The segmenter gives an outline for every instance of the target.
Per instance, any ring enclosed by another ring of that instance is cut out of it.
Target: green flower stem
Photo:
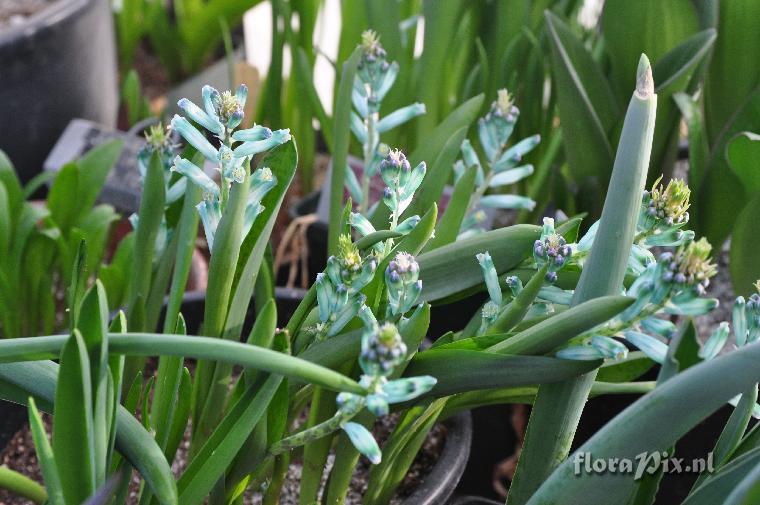
[[[376,148],[375,135],[376,124],[379,119],[379,112],[371,112],[367,118],[367,140],[363,146],[364,156],[364,166],[365,174],[362,180],[362,200],[360,204],[359,211],[362,215],[366,214],[369,207],[370,189],[370,177],[366,175],[366,171],[369,167],[374,157]],[[370,97],[374,94],[370,88]],[[352,168],[348,167],[345,169],[349,170]]]
[[[170,334],[138,333],[108,333],[109,352],[113,354],[123,354],[131,356],[176,356],[222,362],[286,376],[308,383],[312,383],[331,390],[350,392],[362,395],[366,394],[366,390],[354,380],[334,371],[299,358],[268,349],[227,340],[207,337]],[[68,338],[68,334],[55,336],[31,337],[0,341],[0,363],[56,359]]]
[[[33,480],[11,469],[4,465],[0,466],[0,488],[7,489],[12,493],[28,499],[39,504],[45,503],[48,497],[44,488],[39,484]]]
[[[610,183],[592,252],[584,268],[573,298],[573,305],[606,295],[618,294],[622,287],[628,260],[634,239],[652,146],[657,102],[649,61],[643,54],[638,67],[636,88],[630,101],[621,134]],[[584,407],[597,374],[596,370],[575,379],[539,386],[527,431],[524,447],[510,491],[508,501],[509,505],[521,505],[527,502],[540,486],[567,457]]]
[[[311,442],[322,438],[340,429],[345,423],[349,421],[363,409],[365,402],[363,399],[355,404],[353,408],[340,410],[331,418],[319,424],[283,439],[273,445],[269,450],[270,455],[276,456],[297,447],[305,445]]]

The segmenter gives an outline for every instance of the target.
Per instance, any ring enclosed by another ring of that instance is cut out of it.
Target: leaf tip
[[[654,94],[654,84],[650,62],[647,56],[642,53],[638,66],[637,72],[636,95],[642,99],[650,99]]]

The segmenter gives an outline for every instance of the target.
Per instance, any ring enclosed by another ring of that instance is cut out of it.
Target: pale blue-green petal
[[[713,332],[701,348],[698,354],[702,359],[711,359],[718,355],[727,342],[728,337],[730,330],[729,326],[727,322],[722,322]]]
[[[522,140],[505,151],[494,164],[492,168],[494,171],[499,172],[513,167],[529,152],[540,142],[540,135],[533,135]]]
[[[377,231],[367,218],[360,213],[352,212],[349,216],[349,223],[361,236],[366,236]]]
[[[624,336],[629,342],[640,350],[651,359],[659,364],[663,364],[668,349],[667,345],[659,340],[653,337],[643,333],[635,331],[624,331]]]
[[[662,336],[670,340],[677,330],[676,324],[668,320],[655,317],[650,317],[641,321],[641,326],[648,331]]]
[[[380,389],[385,393],[388,403],[399,403],[408,401],[426,393],[432,389],[437,382],[437,378],[430,376],[418,376],[414,377],[392,380],[382,385]]]
[[[357,423],[347,422],[342,427],[348,436],[351,442],[358,451],[366,457],[374,464],[380,464],[382,456],[379,446],[372,435],[365,427]]]
[[[178,101],[177,105],[190,119],[204,127],[207,130],[217,135],[221,135],[224,129],[223,126],[216,117],[209,116],[205,111],[186,98],[183,98]]]
[[[419,215],[413,215],[406,219],[402,222],[398,224],[394,230],[399,233],[406,235],[414,229],[421,219]]]
[[[573,293],[564,290],[556,286],[548,285],[540,288],[538,295],[538,298],[552,303],[569,306],[572,301]]]
[[[390,89],[393,85],[397,77],[400,68],[397,62],[392,62],[386,71],[383,76],[383,80],[379,84],[375,93],[378,100],[382,101],[385,96]]]
[[[202,190],[215,196],[219,196],[219,188],[216,183],[197,166],[188,160],[177,156],[174,161],[173,170],[181,174],[189,179],[195,184],[199,186]]]
[[[268,150],[272,148],[285,143],[289,141],[291,137],[289,129],[283,129],[272,132],[272,136],[266,139],[258,141],[247,141],[238,146],[234,150],[235,157],[243,157],[255,155]]]
[[[244,84],[240,84],[236,91],[236,98],[242,109],[244,107],[247,100],[248,92],[248,87]]]
[[[487,208],[516,209],[534,210],[535,202],[528,197],[517,195],[508,195],[489,195],[485,196],[480,199],[480,206]]]
[[[525,178],[533,174],[534,170],[533,165],[529,164],[497,173],[490,179],[489,187],[495,187],[512,184]]]
[[[556,354],[557,358],[570,360],[591,361],[601,359],[603,359],[603,355],[599,351],[592,347],[585,345],[576,345],[559,350]]]
[[[265,126],[259,125],[255,125],[252,127],[247,129],[235,131],[232,135],[232,139],[236,141],[258,141],[267,139],[271,137],[273,133],[272,130]]]
[[[367,129],[362,118],[359,117],[359,115],[352,111],[350,115],[350,128],[359,143],[364,144],[367,142],[368,136]]]
[[[198,150],[207,160],[214,162],[218,162],[218,152],[206,138],[186,119],[176,114],[171,121],[172,129],[178,132],[187,142]]]
[[[208,245],[210,251],[213,251],[213,245],[215,233],[221,218],[221,209],[220,211],[218,200],[215,199],[212,201],[205,200],[197,205],[197,206],[204,229],[205,234]]]
[[[669,314],[678,315],[697,316],[707,314],[718,306],[718,300],[713,298],[696,298],[679,303],[669,303],[665,308],[665,312]]]
[[[361,184],[352,168],[348,165],[344,171],[344,182],[345,186],[352,198],[355,203],[360,204],[363,202],[363,194]]]
[[[209,85],[204,85],[202,89],[202,99],[204,108],[208,115],[214,118],[219,119],[216,112],[215,102],[219,102],[220,98],[220,94],[218,90]]]
[[[733,330],[737,346],[742,346],[746,344],[747,340],[748,329],[746,313],[746,302],[743,296],[738,296],[735,301],[732,310],[732,318]]]
[[[481,145],[488,159],[492,161],[499,151],[500,146],[493,131],[490,127],[490,123],[481,118],[478,122],[478,134]]]
[[[599,335],[594,335],[591,340],[591,346],[602,354],[606,358],[617,359],[615,360],[623,359],[627,356],[628,350],[625,345],[611,337]]]
[[[377,129],[379,133],[384,133],[403,124],[412,119],[425,113],[426,111],[425,105],[421,103],[415,103],[404,107],[400,108],[384,117],[377,123]]]

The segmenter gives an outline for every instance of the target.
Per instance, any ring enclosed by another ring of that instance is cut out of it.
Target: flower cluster
[[[716,267],[709,258],[711,247],[704,238],[697,242],[691,242],[674,251],[661,254],[657,262],[649,265],[626,292],[628,296],[635,298],[635,302],[611,321],[580,336],[569,346],[559,351],[556,356],[567,359],[600,359],[604,358],[619,359],[628,354],[613,337],[622,337],[635,346],[656,362],[663,363],[668,346],[662,340],[668,341],[675,334],[676,328],[672,322],[659,316],[666,315],[683,315],[696,316],[705,314],[717,306],[717,299],[702,298],[711,277],[716,273]],[[722,333],[718,333],[717,338],[721,337]]]
[[[387,153],[388,147],[380,142],[380,134],[387,132],[416,117],[425,113],[425,106],[419,102],[400,108],[381,118],[379,112],[383,100],[395,81],[400,68],[396,62],[389,63],[386,59],[386,54],[375,32],[369,30],[362,33],[361,55],[352,92],[352,101],[355,110],[351,114],[350,127],[358,141],[362,144],[364,157],[363,175],[360,181],[350,167],[345,168],[345,184],[355,202],[359,204],[361,213],[365,213],[369,208],[369,195],[370,179],[375,176],[383,158]]]
[[[679,179],[671,179],[665,188],[659,183],[662,177],[659,177],[650,191],[644,191],[642,202],[647,227],[653,228],[668,227],[685,224],[689,221],[688,207],[689,209],[690,190],[684,181]]]
[[[336,400],[338,411],[336,418],[340,420],[340,427],[344,430],[355,447],[373,463],[378,464],[381,459],[381,452],[371,433],[363,425],[348,421],[365,407],[376,416],[388,415],[390,404],[406,402],[430,391],[436,384],[436,378],[429,376],[422,376],[391,380],[387,379],[404,360],[407,354],[407,348],[396,326],[388,321],[379,325],[369,308],[363,307],[359,315],[365,323],[359,360],[363,373],[359,382],[369,393],[364,397],[350,393],[340,393]]]
[[[424,161],[412,169],[404,153],[397,149],[390,151],[380,164],[380,174],[386,185],[383,196],[383,201],[397,219],[410,204],[415,193],[425,176],[426,170],[426,165]]]
[[[533,210],[535,202],[527,197],[511,194],[485,194],[488,190],[514,184],[534,173],[534,167],[529,164],[519,166],[522,158],[540,142],[540,136],[536,135],[523,139],[509,148],[506,147],[519,116],[519,109],[514,105],[512,97],[506,89],[501,89],[487,114],[478,121],[478,138],[487,159],[485,164],[481,163],[479,156],[467,138],[462,143],[461,148],[462,158],[455,163],[454,170],[457,182],[469,168],[475,167],[477,188],[470,202],[468,215],[463,222],[461,228],[462,234],[476,233],[483,230],[477,226],[485,220],[484,208],[515,209]]]
[[[388,295],[388,317],[404,314],[409,311],[416,302],[422,290],[422,282],[419,278],[419,267],[414,257],[410,254],[406,252],[399,252],[389,263],[386,269],[385,274],[386,287]]]
[[[716,265],[710,261],[711,245],[703,238],[700,240],[681,247],[674,253],[668,252],[661,254],[658,263],[663,266],[661,277],[664,282],[672,284],[681,289],[694,288],[699,295],[704,295],[709,284],[709,279],[717,273]]]
[[[572,250],[571,246],[567,244],[566,239],[555,231],[554,226],[554,220],[550,218],[544,218],[544,222],[541,237],[534,242],[533,251],[533,256],[539,269],[548,264],[546,279],[549,283],[554,283],[557,279],[557,272],[563,268],[572,255]]]
[[[363,259],[348,235],[342,235],[339,240],[339,255],[328,258],[327,267],[324,273],[317,274],[316,283],[316,289],[320,323],[317,328],[317,340],[333,336],[343,329],[348,322],[355,317],[363,306],[366,298],[360,291],[365,286],[372,280],[378,264],[373,256]]]
[[[243,110],[247,97],[247,86],[241,85],[234,94],[228,91],[221,93],[209,85],[202,88],[203,110],[186,98],[179,100],[178,106],[190,119],[214,135],[218,139],[220,146],[216,147],[184,117],[175,114],[170,126],[209,161],[221,175],[220,186],[200,167],[189,160],[176,156],[172,169],[204,189],[204,198],[198,207],[209,247],[213,251],[213,241],[217,226],[226,206],[230,187],[234,183],[243,184],[246,180],[251,157],[289,141],[291,137],[288,129],[273,131],[266,127],[257,125],[247,129],[235,131],[243,119]],[[261,200],[276,184],[276,179],[269,168],[263,167],[256,170],[250,178],[244,226],[244,237],[251,228],[256,216],[262,211]]]

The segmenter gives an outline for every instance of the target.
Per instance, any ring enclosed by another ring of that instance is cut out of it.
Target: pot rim
[[[472,438],[472,419],[470,411],[463,411],[443,421],[448,430],[444,447],[436,463],[412,494],[403,500],[402,505],[439,505],[446,502],[451,497],[463,474],[469,458]]]
[[[99,0],[58,0],[27,18],[22,24],[5,29],[0,34],[0,46],[8,45],[12,45],[18,42],[34,38],[48,31],[54,26],[67,21],[75,16],[84,9]]]

